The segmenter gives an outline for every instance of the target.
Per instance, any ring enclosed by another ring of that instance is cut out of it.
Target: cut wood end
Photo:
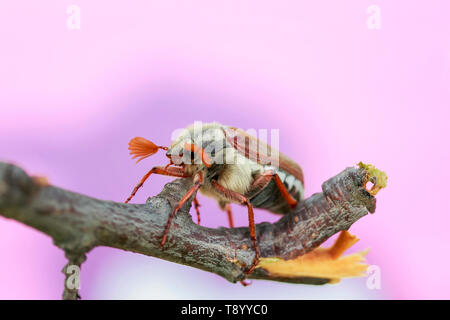
[[[381,189],[386,188],[387,184],[387,175],[385,172],[378,169],[374,166],[370,164],[364,164],[363,162],[359,162],[358,165],[360,168],[366,170],[367,174],[364,183],[364,188],[366,188],[366,184],[369,182],[373,183],[373,185],[371,189],[367,190],[372,196],[375,196]]]

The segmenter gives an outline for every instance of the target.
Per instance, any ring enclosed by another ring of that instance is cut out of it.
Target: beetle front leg
[[[175,177],[185,178],[190,176],[186,175],[183,168],[175,167],[168,167],[156,166],[158,167],[153,167],[141,180],[134,188],[131,194],[124,203],[128,203],[135,195],[139,189],[149,177],[152,174],[157,174]]]
[[[194,184],[182,198],[177,205],[173,209],[169,217],[160,243],[161,247],[163,247],[167,240],[167,236],[171,225],[171,223],[177,211],[179,211],[182,207],[198,190],[201,186],[203,182],[202,173],[198,172],[194,178]]]

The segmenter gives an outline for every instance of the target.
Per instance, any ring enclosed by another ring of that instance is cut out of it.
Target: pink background
[[[360,220],[350,230],[362,239],[351,251],[369,248],[368,262],[381,267],[381,290],[368,290],[365,278],[343,280],[340,284],[317,287],[257,281],[247,288],[232,284],[215,275],[149,257],[108,248],[94,248],[83,266],[81,296],[86,299],[171,298],[233,298],[302,299],[316,298],[369,299],[450,298],[450,247],[448,236],[450,217],[447,203],[449,174],[450,62],[449,1],[356,1],[111,1],[63,0],[17,1],[2,4],[0,11],[0,160],[14,162],[32,174],[45,175],[55,185],[103,199],[123,201],[143,174],[154,165],[167,163],[162,153],[135,165],[128,156],[127,143],[133,136],[144,136],[162,145],[169,144],[172,130],[184,127],[196,120],[220,122],[244,128],[280,129],[281,150],[300,163],[305,173],[307,196],[319,191],[323,181],[362,160],[373,164],[389,173],[388,188],[379,194],[377,212]],[[53,246],[50,238],[20,223],[0,218],[0,299],[59,299],[63,288],[62,268],[65,263],[62,251]],[[203,224],[212,227],[225,226],[228,222],[213,200],[200,196]],[[81,7],[81,31],[70,31],[66,26],[67,8],[71,3]],[[159,191],[168,178],[154,176],[134,200],[140,202]],[[381,30],[368,30],[366,9],[371,3],[381,7]],[[237,225],[247,225],[245,209],[234,207]],[[258,211],[257,221],[274,221],[279,217]]]

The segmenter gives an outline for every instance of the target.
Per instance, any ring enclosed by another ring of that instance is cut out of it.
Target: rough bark
[[[14,165],[0,162],[0,215],[19,221],[52,237],[55,245],[64,250],[70,264],[82,265],[86,253],[96,246],[106,246],[139,253],[194,267],[217,274],[234,283],[244,278],[244,270],[251,265],[254,254],[251,244],[248,228],[210,228],[199,226],[192,221],[189,211],[191,204],[186,204],[174,219],[169,234],[167,243],[161,248],[160,241],[168,216],[173,208],[193,183],[191,179],[178,179],[166,184],[160,194],[151,198],[144,204],[129,204],[100,200],[51,186],[29,176],[20,168]],[[367,170],[360,168],[348,168],[322,184],[322,193],[317,193],[300,203],[295,211],[284,216],[275,223],[260,223],[256,227],[258,241],[262,257],[278,257],[290,259],[309,252],[339,231],[348,229],[352,224],[369,212],[374,213],[376,200],[364,187],[368,179]],[[327,283],[329,279],[305,278],[279,278],[272,276],[262,268],[257,268],[248,278],[315,284]],[[64,298],[73,299],[77,297],[77,292],[68,290],[65,286]]]

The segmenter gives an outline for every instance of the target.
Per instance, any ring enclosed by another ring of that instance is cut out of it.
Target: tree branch
[[[128,204],[99,200],[48,185],[37,179],[30,177],[21,169],[14,165],[0,162],[0,215],[19,221],[52,237],[54,244],[65,251],[70,264],[80,265],[84,261],[86,253],[96,246],[106,246],[139,253],[194,267],[217,274],[232,282],[238,281],[244,278],[244,270],[251,265],[254,255],[247,227],[214,229],[195,225],[189,213],[190,203],[186,204],[173,220],[166,245],[161,249],[160,242],[166,222],[171,211],[192,184],[192,179],[178,179],[165,185],[161,193],[151,198],[144,204]],[[275,223],[261,223],[256,226],[257,237],[262,257],[278,257],[284,259],[292,259],[310,252],[330,237],[342,230],[346,230],[355,222],[369,212],[374,213],[376,200],[365,188],[365,183],[371,179],[366,168],[347,168],[343,172],[323,183],[321,193],[317,193],[300,203],[295,211],[284,216]],[[251,274],[249,278],[313,284],[328,283],[329,279],[301,277],[284,277],[271,274],[260,266]],[[66,287],[64,298],[77,298],[77,292],[68,292]]]

